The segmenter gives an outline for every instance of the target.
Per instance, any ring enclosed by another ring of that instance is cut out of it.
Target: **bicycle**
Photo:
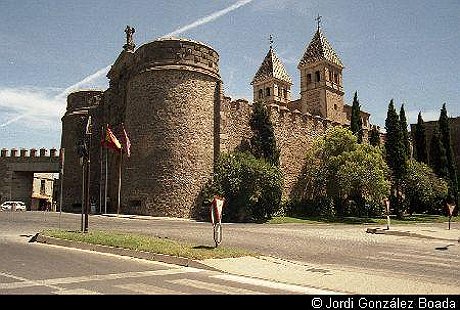
[[[222,235],[223,231],[221,219],[222,219],[222,211],[225,199],[225,198],[216,195],[213,200],[211,204],[210,212],[211,214],[211,222],[213,226],[213,236],[215,243],[215,247],[217,248],[222,241]]]

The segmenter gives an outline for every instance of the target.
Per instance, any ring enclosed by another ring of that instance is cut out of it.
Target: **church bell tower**
[[[298,65],[300,71],[301,83],[300,88],[302,112],[320,116],[343,124],[345,120],[344,107],[344,94],[342,80],[342,71],[344,67],[340,59],[323,33],[321,27],[321,15],[317,19],[318,24],[316,33],[314,35]]]

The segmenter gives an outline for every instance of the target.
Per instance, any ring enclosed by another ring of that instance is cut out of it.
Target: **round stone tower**
[[[61,148],[65,148],[64,163],[64,175],[60,177],[63,182],[63,202],[62,209],[69,212],[73,212],[81,211],[83,170],[77,150],[77,144],[84,137],[87,118],[88,114],[92,116],[93,123],[93,129],[99,127],[94,125],[96,123],[100,123],[98,109],[103,93],[102,91],[95,90],[76,91],[68,95],[66,112],[61,119],[62,123]],[[98,159],[100,133],[98,132],[93,134],[92,144],[90,147],[91,156]],[[92,172],[91,177],[92,187],[96,187],[97,179],[99,175]],[[98,166],[96,161],[94,163],[95,168]]]
[[[212,174],[214,161],[215,131],[219,108],[221,92],[221,83],[218,64],[218,53],[210,47],[202,43],[190,40],[174,38],[165,38],[148,43],[138,48],[133,54],[126,84],[126,94],[125,127],[131,142],[131,156],[123,159],[122,177],[121,211],[128,213],[178,217],[190,217],[198,200],[198,194]]]

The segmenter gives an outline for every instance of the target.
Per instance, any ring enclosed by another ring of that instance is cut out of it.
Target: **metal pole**
[[[61,167],[60,186],[60,195],[59,214],[58,227],[60,230],[61,226],[61,216],[62,212],[63,196],[63,185],[64,171],[65,153],[65,148],[62,148],[61,151]]]
[[[85,232],[89,231],[88,230],[88,221],[90,209],[90,194],[91,168],[91,148],[92,134],[93,133],[89,132],[88,154],[87,163],[86,161],[87,168],[87,172],[86,179],[87,177],[86,188],[86,192],[85,211]]]
[[[118,189],[118,193],[117,210],[117,214],[120,214],[121,205],[121,189],[122,175],[121,177],[122,171],[122,165],[123,153],[123,149],[120,150],[119,168],[119,176]]]
[[[107,214],[107,204],[108,186],[108,151],[106,147],[105,149],[105,178],[104,183],[105,181],[104,190],[104,204],[105,214]]]
[[[102,185],[103,187],[102,181],[103,167],[102,163],[103,157],[102,152],[103,148],[101,143],[100,145],[100,176],[99,185],[100,183],[99,190],[99,194],[100,192],[99,199],[99,214],[102,214],[102,194],[103,196],[102,189]],[[104,131],[104,127],[102,125],[101,127],[101,135],[102,135]]]
[[[84,212],[85,194],[85,188],[86,190],[85,183],[85,165],[83,162],[82,167],[82,192],[81,211],[81,230],[83,233],[84,229]],[[84,158],[80,159],[83,160],[83,159]]]

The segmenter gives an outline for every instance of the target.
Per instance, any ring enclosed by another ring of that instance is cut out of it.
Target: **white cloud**
[[[109,65],[86,77],[80,81],[64,89],[48,88],[0,88],[0,111],[4,112],[0,117],[0,128],[6,127],[20,120],[30,127],[47,125],[60,123],[60,118],[64,114],[66,107],[66,96],[73,91],[84,88],[93,88],[107,89],[107,81],[105,77],[111,66]],[[241,0],[226,8],[213,13],[185,26],[181,27],[170,33],[161,37],[167,37],[176,35],[197,27],[206,24],[239,8],[252,2],[254,0]]]
[[[215,20],[220,17],[229,13],[243,6],[248,4],[254,0],[241,0],[239,1],[238,1],[232,5],[224,9],[215,12],[209,15],[199,19],[185,26],[183,26],[179,28],[174,31],[167,34],[161,37],[170,37],[175,36],[189,30],[208,23]]]
[[[4,117],[0,119],[0,127],[5,127],[20,120],[30,127],[45,126],[60,124],[60,119],[65,112],[67,95],[73,91],[84,88],[95,89],[106,88],[107,81],[105,77],[111,66],[108,66],[99,70],[95,73],[70,86],[63,90],[62,88],[37,88],[33,87],[13,88],[0,88],[0,108]]]

